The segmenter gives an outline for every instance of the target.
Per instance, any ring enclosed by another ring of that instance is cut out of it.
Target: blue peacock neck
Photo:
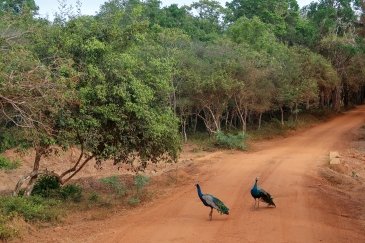
[[[257,180],[256,178],[255,183],[253,187],[253,190],[256,191],[258,190],[257,185]]]
[[[203,195],[200,187],[198,183],[196,186],[197,188],[198,196],[201,198]]]

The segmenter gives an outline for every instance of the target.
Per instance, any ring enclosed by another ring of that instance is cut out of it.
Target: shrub
[[[110,188],[119,196],[124,196],[126,193],[126,189],[124,184],[120,179],[118,176],[111,176],[109,177],[108,177],[100,179],[100,182],[107,185]]]
[[[75,202],[80,202],[82,197],[82,188],[78,185],[71,184],[61,187],[61,185],[57,177],[52,175],[41,175],[37,180],[34,186],[32,193],[32,195],[36,195],[40,196],[44,198],[52,198],[66,200],[71,200]]]
[[[11,219],[11,217],[0,214],[0,241],[4,241],[5,242],[9,239],[14,237],[18,235],[18,231],[15,229],[9,226],[8,223]]]
[[[95,203],[99,201],[100,199],[99,193],[98,195],[96,192],[92,192],[89,196],[88,200],[93,203]]]
[[[132,206],[136,206],[140,203],[140,199],[136,196],[134,196],[130,198],[129,197],[128,204]]]
[[[61,186],[59,181],[57,177],[56,176],[48,175],[41,175],[37,180],[34,186],[32,193],[32,195],[37,195],[41,196],[45,198],[53,197],[57,197],[59,195],[59,191]]]
[[[82,198],[82,190],[81,186],[73,184],[69,184],[60,188],[59,193],[60,197],[64,200],[71,200],[75,202],[80,202]]]
[[[135,176],[134,180],[134,184],[137,190],[137,194],[139,194],[142,190],[149,182],[149,177],[142,175],[139,174]]]
[[[215,138],[216,138],[215,145],[219,147],[231,149],[239,149],[243,150],[245,148],[244,144],[245,138],[245,134],[243,133],[239,133],[235,135],[233,134],[226,134],[220,131],[218,131]]]
[[[8,196],[6,197],[0,197],[0,210],[1,214],[7,216],[11,216],[18,215],[23,217],[27,221],[53,221],[58,219],[59,213],[57,207],[60,203],[59,201],[52,199],[45,199],[41,197],[37,196],[25,197],[12,197]]]
[[[0,138],[0,152],[3,152],[7,150],[8,149],[13,148],[17,146],[17,142],[13,136],[12,137],[11,133],[5,131],[1,131]]]
[[[0,169],[8,170],[12,170],[18,168],[20,164],[20,161],[19,160],[15,160],[15,161],[9,159],[1,155],[0,156]]]
[[[21,150],[31,147],[31,143],[25,139],[21,138],[22,136],[19,135],[20,132],[18,128],[14,127],[15,128],[8,128],[4,130],[0,130],[0,153],[12,148],[17,148]]]

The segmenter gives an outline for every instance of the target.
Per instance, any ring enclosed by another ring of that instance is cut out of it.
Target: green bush
[[[146,176],[138,174],[138,175],[135,176],[134,181],[134,186],[135,184],[137,191],[137,193],[138,195],[149,182],[149,180],[150,178]]]
[[[137,196],[134,196],[130,198],[129,197],[128,204],[132,206],[138,206],[136,205],[140,204],[141,201],[140,200]]]
[[[109,176],[111,177],[101,178],[100,181],[101,183],[105,184],[109,187],[119,196],[124,196],[126,193],[126,188],[124,184],[120,179],[118,176]]]
[[[17,142],[11,134],[11,133],[5,131],[1,131],[0,138],[0,153],[6,151],[8,149],[13,148],[17,146]]]
[[[239,149],[243,150],[245,148],[244,143],[246,137],[244,133],[232,134],[226,134],[220,131],[217,131],[215,139],[216,137],[215,145],[219,147],[231,149]]]
[[[44,198],[52,198],[66,200],[71,200],[75,202],[80,202],[82,197],[82,188],[78,185],[71,184],[61,187],[61,185],[57,177],[56,176],[48,175],[42,175],[42,176],[38,178],[34,186],[32,193],[32,195],[35,195],[40,196]]]
[[[0,153],[12,148],[25,149],[30,147],[32,143],[30,143],[24,139],[21,138],[19,129],[15,128],[10,129],[0,130]]]
[[[59,210],[56,209],[60,205],[60,201],[53,199],[45,199],[41,197],[37,196],[25,197],[15,197],[7,196],[5,197],[0,197],[0,214],[7,216],[11,216],[18,215],[23,217],[27,221],[53,221],[58,219],[59,215]]]
[[[59,193],[60,197],[64,200],[71,200],[75,202],[80,202],[82,198],[82,190],[81,186],[73,184],[69,184],[60,188]]]
[[[9,159],[1,155],[0,156],[0,169],[8,170],[12,170],[18,168],[20,164],[21,164],[19,160],[15,160],[15,161]]]
[[[38,195],[45,198],[53,197],[57,197],[59,194],[60,189],[61,185],[57,177],[56,176],[48,175],[41,175],[37,180],[34,186],[32,193],[32,195]]]
[[[100,199],[100,197],[98,193],[94,192],[92,192],[89,196],[88,200],[93,203],[95,203],[99,201]]]
[[[18,231],[15,229],[9,226],[8,223],[11,219],[11,217],[0,214],[0,241],[2,241],[6,242],[6,240],[7,240],[14,237],[18,235]]]

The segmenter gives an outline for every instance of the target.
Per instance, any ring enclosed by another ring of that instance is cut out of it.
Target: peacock
[[[200,199],[203,203],[206,206],[211,208],[211,210],[209,214],[209,219],[212,220],[213,207],[214,208],[221,214],[224,214],[229,215],[229,208],[225,206],[225,205],[222,201],[215,197],[209,194],[203,194],[202,192],[199,184],[196,184],[198,195]]]
[[[261,188],[257,186],[257,183],[259,178],[257,177],[255,181],[255,183],[252,189],[251,190],[251,194],[254,199],[255,199],[255,203],[254,208],[256,207],[256,201],[259,208],[259,200],[261,200],[267,203],[269,205],[267,206],[272,206],[276,207],[275,202],[274,204],[273,199],[271,195],[267,192]]]

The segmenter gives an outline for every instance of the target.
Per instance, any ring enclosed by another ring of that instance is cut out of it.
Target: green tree
[[[251,19],[256,16],[263,22],[269,25],[271,25],[274,32],[280,39],[285,40],[287,35],[295,28],[299,15],[299,7],[296,0],[234,0],[226,4],[227,8],[230,9],[232,14],[227,16],[229,21],[234,22],[240,18],[245,17]]]
[[[359,0],[322,0],[313,2],[304,8],[304,12],[307,18],[314,23],[314,24],[318,29],[321,37],[331,34],[339,35],[343,35],[352,29],[357,18],[355,10],[359,8],[360,2]]]
[[[32,13],[33,14],[37,14],[37,12],[39,8],[36,4],[34,0],[5,0],[0,3],[0,15],[3,13],[8,12],[12,13],[19,14],[26,12]]]

